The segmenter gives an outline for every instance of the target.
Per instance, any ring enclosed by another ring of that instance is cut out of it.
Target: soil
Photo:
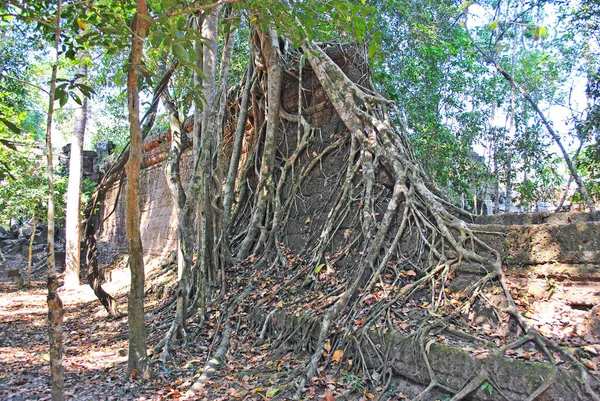
[[[186,399],[183,395],[218,344],[220,319],[218,309],[211,310],[205,328],[198,333],[198,324],[192,320],[188,325],[190,340],[186,347],[176,346],[166,367],[158,363],[152,365],[153,376],[148,380],[125,379],[127,363],[127,335],[126,296],[128,289],[128,270],[120,265],[110,273],[112,281],[103,286],[119,301],[119,310],[125,312],[116,319],[110,318],[87,285],[71,290],[60,289],[59,293],[64,305],[64,362],[67,400],[159,400]],[[0,400],[50,400],[47,324],[46,319],[47,312],[45,283],[41,280],[33,281],[30,289],[9,281],[0,266],[0,383]],[[243,314],[232,319],[238,324],[231,339],[227,362],[193,399],[204,400],[259,400],[270,399],[291,384],[304,362],[291,349],[283,354],[271,354],[268,343],[256,345],[256,329],[248,325],[247,315]],[[174,269],[163,270],[159,267],[148,267],[148,288],[146,321],[150,346],[156,344],[167,331],[172,313],[168,295],[173,289],[168,283],[175,283]],[[361,379],[351,375],[332,376],[323,374],[309,389],[305,399],[322,399],[327,396],[344,395],[345,399],[365,399],[367,392]],[[259,289],[246,301],[248,307],[265,289]]]

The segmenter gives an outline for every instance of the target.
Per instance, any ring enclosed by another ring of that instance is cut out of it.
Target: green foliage
[[[448,1],[421,0],[402,4],[394,0],[377,1],[378,10],[377,28],[382,34],[381,52],[387,56],[374,65],[373,74],[376,85],[389,97],[397,102],[404,115],[418,157],[434,181],[446,190],[459,195],[469,188],[474,175],[484,174],[485,166],[474,162],[472,156],[472,146],[477,143],[488,117],[486,109],[478,106],[491,99],[490,90],[482,87],[488,84],[484,67],[462,28],[456,22],[457,6]]]
[[[344,377],[344,381],[347,383],[351,383],[351,392],[356,392],[361,391],[365,388],[365,384],[361,378],[357,376],[347,373],[346,373]]]
[[[480,388],[481,390],[486,392],[491,396],[493,393],[493,387],[490,382],[487,381],[481,385]]]
[[[585,147],[581,153],[577,165],[577,170],[585,181],[589,196],[591,197],[594,202],[600,202],[600,147],[597,141]],[[581,202],[580,194],[578,192],[573,196],[575,202]]]

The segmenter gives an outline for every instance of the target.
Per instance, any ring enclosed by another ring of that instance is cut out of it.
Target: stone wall
[[[164,160],[151,166],[144,168],[141,177],[140,195],[141,231],[145,257],[164,257],[177,247],[176,235],[177,236],[172,196],[168,187],[165,172],[165,165]],[[99,228],[97,235],[97,241],[99,262],[103,264],[110,263],[118,256],[127,252],[127,243],[125,225],[125,193],[126,179],[124,178],[121,183],[117,183],[107,194],[101,208],[100,216],[104,222]],[[186,183],[189,178],[192,160],[191,151],[184,154],[182,161],[182,169]]]
[[[141,187],[141,231],[145,257],[164,257],[176,248],[176,225],[172,199],[165,175],[165,162],[170,144],[170,133],[148,137],[144,144],[144,157]],[[323,217],[318,216],[317,210],[326,202],[331,201],[335,176],[346,161],[334,153],[330,157],[324,158],[317,168],[313,169],[297,194],[298,202],[283,231],[284,241],[298,252],[313,238],[317,235],[316,230],[321,225]],[[340,137],[345,128],[308,63],[302,68],[302,114],[315,130],[314,138],[300,157],[299,164],[305,165],[311,162],[317,154],[321,152]],[[125,225],[125,178],[121,187],[117,183],[107,194],[100,211],[101,221],[97,236],[99,263],[110,263],[116,256],[127,252]],[[354,45],[331,45],[324,49],[353,81],[363,83],[367,76],[365,59],[356,52]],[[287,73],[284,78],[281,98],[283,109],[291,114],[298,114],[298,78]],[[278,154],[289,156],[296,146],[297,136],[297,124],[282,123],[278,143]],[[191,159],[189,149],[182,161],[182,171],[186,184],[191,172]],[[249,149],[254,140],[251,132],[253,114],[250,110],[249,114],[244,150]],[[193,123],[188,119],[185,124],[185,131],[191,131]],[[227,130],[231,131],[231,124],[226,129],[225,140],[227,148]],[[311,224],[306,223],[307,216],[313,216]],[[253,181],[257,177],[248,177]]]

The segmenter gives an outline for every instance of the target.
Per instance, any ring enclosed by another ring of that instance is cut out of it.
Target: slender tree
[[[64,388],[64,372],[62,362],[63,346],[62,342],[63,328],[63,305],[58,293],[59,281],[55,263],[54,250],[55,224],[54,218],[55,210],[52,145],[52,129],[54,105],[59,56],[60,52],[62,0],[58,0],[57,4],[55,34],[55,58],[52,68],[50,83],[46,136],[46,152],[48,191],[47,226],[47,247],[48,253],[47,260],[48,282],[48,309],[50,357],[51,389],[52,400],[61,401],[65,399]]]
[[[80,269],[80,253],[81,231],[80,217],[81,209],[81,196],[83,161],[83,146],[87,120],[88,98],[79,91],[79,98],[82,104],[75,109],[74,126],[70,149],[69,176],[67,194],[66,216],[65,225],[66,236],[65,285],[66,288],[74,288],[79,285]],[[78,81],[83,84],[87,73],[87,64],[84,62],[80,68],[78,74],[79,76]]]
[[[127,92],[131,142],[128,164],[126,168],[127,174],[126,205],[126,227],[129,255],[129,265],[131,273],[131,283],[128,303],[129,349],[127,374],[135,378],[145,376],[147,372],[147,349],[145,327],[144,300],[144,287],[145,279],[143,253],[140,230],[139,190],[140,184],[140,171],[142,159],[142,148],[143,142],[139,116],[139,100],[138,77],[144,42],[149,25],[147,8],[145,0],[136,0],[136,13],[132,25],[131,49],[128,70]]]

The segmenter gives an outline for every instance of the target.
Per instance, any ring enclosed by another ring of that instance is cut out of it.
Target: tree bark
[[[32,218],[32,220],[33,227],[31,232],[29,245],[28,256],[27,282],[27,287],[31,286],[31,270],[33,262],[33,244],[35,239],[37,224],[37,219],[34,212],[34,214]]]
[[[78,92],[82,103],[80,107],[75,109],[75,115],[74,128],[71,143],[69,166],[69,176],[67,194],[67,201],[65,227],[66,236],[65,283],[65,288],[74,288],[80,285],[81,223],[80,225],[81,202],[82,173],[83,169],[83,145],[87,120],[88,99],[83,93]],[[84,61],[78,72],[82,77],[77,80],[81,83],[84,83],[87,76],[87,65]]]
[[[195,171],[201,171],[201,193],[197,201],[197,232],[198,266],[200,270],[198,274],[199,281],[198,292],[203,295],[197,298],[198,302],[197,306],[200,310],[204,309],[204,299],[206,295],[206,284],[212,275],[211,262],[214,247],[213,236],[213,216],[211,208],[213,194],[211,190],[212,168],[212,160],[214,152],[213,141],[216,134],[208,127],[215,96],[217,53],[218,23],[217,10],[211,10],[210,14],[204,17],[202,28],[202,36],[205,40],[203,50],[203,70],[205,77],[203,91],[205,102],[202,112],[201,132],[201,139],[199,153],[200,157],[198,162],[201,167]]]
[[[140,230],[139,190],[143,140],[139,117],[139,102],[138,77],[144,41],[149,24],[147,8],[145,0],[136,0],[136,15],[133,22],[132,46],[130,56],[128,76],[128,106],[131,141],[131,145],[127,167],[126,214],[126,230],[128,242],[129,258],[129,265],[131,273],[131,284],[128,303],[129,350],[127,374],[135,378],[146,376],[147,372],[147,349],[145,327],[144,300],[144,287],[145,279],[143,253]]]
[[[52,145],[52,131],[53,115],[60,46],[62,4],[62,0],[58,0],[57,5],[55,40],[55,60],[52,67],[52,72],[50,83],[49,99],[46,135],[46,151],[48,190],[47,225],[47,248],[48,294],[47,298],[48,306],[48,323],[50,355],[51,396],[53,401],[61,401],[65,399],[64,388],[64,371],[62,363],[63,346],[62,342],[63,330],[63,304],[57,292],[59,285],[58,275],[56,270],[54,250],[55,223],[54,218],[55,210]]]
[[[230,227],[233,198],[236,178],[238,174],[239,163],[242,147],[242,143],[243,139],[251,87],[252,87],[253,69],[253,63],[249,61],[244,89],[241,102],[236,129],[233,148],[224,190],[224,210],[223,223],[224,231],[227,233]]]
[[[261,35],[262,51],[265,58],[267,73],[267,122],[263,156],[259,176],[259,181],[257,189],[258,197],[249,225],[247,234],[239,248],[237,255],[238,259],[246,258],[260,230],[260,226],[267,208],[268,199],[272,196],[271,189],[273,182],[273,177],[272,173],[274,165],[276,152],[276,135],[279,123],[279,113],[281,102],[281,88],[283,72],[281,67],[278,63],[279,46],[276,30],[269,29]]]

